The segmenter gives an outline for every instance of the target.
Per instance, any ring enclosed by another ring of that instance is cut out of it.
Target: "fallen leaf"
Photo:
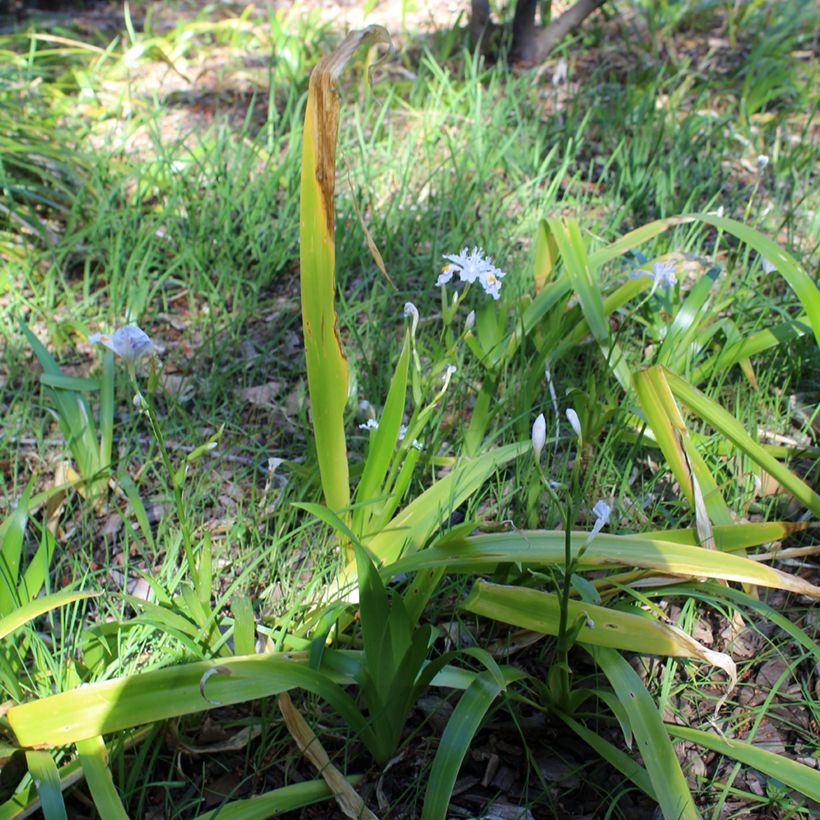
[[[242,390],[241,395],[244,400],[255,406],[273,408],[278,405],[276,398],[282,389],[283,383],[279,381],[272,381],[265,384],[257,386],[253,386]]]
[[[377,816],[367,808],[362,799],[355,791],[351,785],[331,762],[329,757],[313,731],[293,704],[287,692],[283,692],[278,699],[279,707],[289,731],[303,754],[317,769],[331,790],[342,812],[352,820],[378,820]]]

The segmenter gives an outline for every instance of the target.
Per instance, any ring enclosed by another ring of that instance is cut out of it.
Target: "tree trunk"
[[[529,0],[518,0],[515,17],[519,17],[519,7],[525,6],[521,16],[528,14],[531,5],[533,21],[528,31],[521,31],[521,41],[514,40],[513,54],[518,61],[536,64],[543,62],[557,43],[561,41],[567,34],[574,30],[593,12],[602,5],[606,0],[578,0],[558,18],[545,27],[539,30],[534,27],[534,3]]]
[[[522,47],[526,49],[526,44],[536,31],[535,22],[535,16],[538,0],[517,0],[512,27],[512,44],[510,56],[511,60],[515,62],[525,59],[522,53]]]
[[[492,24],[489,0],[471,0],[471,10],[469,28],[472,42],[474,48],[479,47],[483,49],[486,45]]]

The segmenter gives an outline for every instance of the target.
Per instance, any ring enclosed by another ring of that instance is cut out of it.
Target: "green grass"
[[[340,34],[310,14],[291,16],[197,17],[164,32],[148,23],[89,49],[7,34],[0,88],[0,299],[9,316],[23,318],[69,374],[98,376],[100,358],[83,343],[86,333],[138,322],[161,347],[165,378],[183,378],[191,394],[183,398],[158,389],[157,408],[174,464],[224,425],[218,450],[191,464],[183,498],[197,554],[213,549],[211,604],[229,623],[236,598],[249,597],[265,648],[283,649],[339,568],[331,534],[292,505],[321,499],[304,372],[298,288],[299,157],[308,71]],[[720,208],[774,238],[810,271],[817,270],[816,60],[817,12],[798,2],[717,13],[677,2],[627,19],[648,41],[625,30],[621,40],[593,32],[569,49],[570,89],[475,58],[461,31],[414,39],[368,90],[353,71],[344,77],[337,192],[337,305],[353,383],[346,427],[354,475],[368,451],[357,404],[383,402],[401,346],[406,300],[419,308],[418,352],[425,372],[449,347],[436,280],[442,254],[481,245],[505,271],[505,306],[532,293],[533,240],[543,217],[575,216],[586,238],[609,241],[655,218]],[[145,422],[132,406],[133,388],[119,368],[115,396],[113,475],[130,473],[137,494],[115,493],[98,509],[70,490],[58,517],[48,592],[66,587],[101,590],[104,595],[51,613],[24,629],[25,643],[3,643],[0,671],[21,669],[12,699],[25,700],[98,680],[231,653],[229,640],[179,632],[190,610],[177,597],[189,581],[169,477]],[[614,532],[693,526],[693,515],[656,449],[638,446],[626,415],[633,410],[594,345],[577,345],[552,368],[563,426],[553,455],[555,418],[542,374],[542,354],[560,341],[541,326],[498,374],[492,430],[500,444],[527,438],[534,415],[546,413],[550,479],[569,484],[576,449],[562,411],[587,404],[593,416],[578,485],[577,527],[590,528],[597,498],[615,500]],[[314,776],[288,740],[272,701],[214,710],[219,737],[256,725],[261,734],[232,752],[189,756],[173,744],[204,745],[203,716],[187,717],[135,740],[107,738],[115,786],[130,814],[190,817],[218,804],[207,790],[220,779],[235,784],[234,800]],[[667,253],[687,254],[693,277],[681,276],[684,292],[714,263],[722,273],[706,310],[720,340],[742,338],[801,312],[793,291],[734,238],[701,225],[680,225],[640,248],[634,267]],[[32,476],[38,493],[53,486],[57,461],[69,457],[40,387],[39,370],[15,321],[0,326],[0,519],[10,514]],[[818,353],[810,334],[753,357],[756,389],[737,367],[714,374],[701,387],[758,439],[762,430],[816,448]],[[576,786],[545,783],[538,762],[547,751],[530,728],[538,691],[521,684],[491,710],[490,726],[517,725],[506,737],[529,762],[520,804],[561,812],[590,784],[604,811],[627,817],[648,803],[616,789],[578,740],[569,745],[569,764],[589,767]],[[751,461],[727,448],[711,427],[691,416],[686,421],[730,508],[755,520],[793,519],[805,511],[787,495],[756,495]],[[523,457],[504,468],[457,512],[467,520],[555,528],[561,517],[545,496],[527,505],[533,465]],[[424,443],[427,452],[453,457],[461,451],[484,368],[462,344],[449,358],[459,369]],[[638,307],[639,297],[618,313],[617,340],[637,364],[652,365],[678,297],[659,291]],[[656,699],[704,728],[718,694],[679,660],[668,660],[646,682]],[[736,786],[715,768],[692,786],[702,808],[754,805],[795,817],[800,799]],[[300,705],[339,769],[367,772],[370,759],[334,714],[310,695]],[[452,608],[466,590],[458,577],[445,579],[424,615],[429,623],[458,622],[483,646],[510,633]],[[792,635],[766,634],[765,656],[746,660],[748,676],[778,652],[794,663],[799,706],[812,714],[817,673]],[[420,815],[424,791],[411,785],[436,754],[424,728],[417,761],[398,764],[388,788],[399,810]],[[536,675],[549,667],[556,643],[547,637],[512,659]],[[623,747],[616,722],[590,700],[583,709],[602,736]],[[371,261],[353,204],[354,198],[384,258],[394,289]],[[159,611],[122,595],[124,582],[150,577]],[[777,609],[815,637],[806,604],[789,598]],[[429,487],[441,466],[424,457],[409,498]],[[573,671],[591,687],[604,683],[583,653],[575,653]],[[788,461],[807,484],[817,483],[816,453]],[[620,258],[602,269],[607,293],[631,271]],[[680,625],[692,629],[707,606],[685,604]],[[774,695],[748,714],[779,722]],[[269,403],[252,403],[245,391],[274,382]],[[39,542],[40,514],[25,536],[29,553]],[[484,299],[474,288],[453,326]],[[806,728],[790,726],[794,744],[811,744]],[[736,38],[735,47],[708,48],[708,37]],[[89,801],[81,785],[68,809]],[[758,154],[770,156],[767,168],[757,171]],[[270,458],[285,460],[271,477]],[[551,723],[552,736],[571,737]]]

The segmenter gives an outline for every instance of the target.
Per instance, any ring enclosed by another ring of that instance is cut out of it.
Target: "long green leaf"
[[[563,223],[555,219],[549,219],[548,224],[562,257],[568,278],[578,295],[583,313],[594,338],[601,348],[611,369],[623,388],[628,391],[631,387],[632,377],[622,351],[618,345],[611,341],[609,328],[599,287],[593,276],[593,271],[588,258],[585,244],[577,224],[573,219]]]
[[[423,493],[395,516],[385,530],[368,541],[366,547],[386,565],[394,561],[404,552],[413,552],[419,549],[448,515],[487,481],[495,470],[527,451],[531,445],[527,442],[519,442],[490,451],[474,459],[466,459],[458,463],[451,472]]]
[[[808,522],[800,522],[774,521],[776,522],[742,523],[713,527],[713,536],[716,549],[729,552],[738,551],[784,539],[790,535],[808,529],[810,525]],[[691,528],[675,530],[663,530],[632,534],[631,538],[644,538],[694,546],[699,546],[696,529]]]
[[[198,816],[195,820],[265,820],[283,813],[297,810],[301,808],[332,797],[332,792],[324,780],[314,780],[288,785],[258,796],[228,803]],[[353,785],[361,781],[361,775],[345,778]]]
[[[730,344],[695,368],[691,375],[691,383],[698,384],[720,371],[726,371],[736,364],[774,346],[799,338],[809,330],[808,317],[804,314],[796,318],[765,329],[752,334],[734,343]]]
[[[605,674],[626,711],[643,760],[661,809],[666,820],[701,820],[693,801],[674,749],[656,705],[640,678],[625,659],[616,650],[598,647],[591,650],[592,655]]]
[[[408,331],[405,336],[404,343],[395,372],[392,379],[378,428],[373,435],[367,458],[356,494],[357,508],[353,514],[353,530],[361,537],[367,532],[366,523],[370,517],[370,504],[379,493],[391,461],[394,457],[405,404],[410,356],[410,339]]]
[[[710,214],[705,214],[694,217],[733,235],[754,249],[776,267],[778,271],[793,289],[804,309],[818,344],[820,347],[820,292],[806,271],[786,252],[774,241],[753,228],[735,220]]]
[[[420,549],[452,511],[460,505],[484,483],[497,468],[527,451],[531,446],[529,442],[521,442],[493,450],[473,459],[464,459],[446,476],[429,488],[395,516],[383,530],[367,541],[365,545],[371,554],[385,566],[394,562],[403,554],[410,554]],[[355,562],[350,562],[341,572],[327,590],[324,600],[334,600],[343,595],[354,601],[357,595]]]
[[[576,639],[581,643],[661,656],[698,658],[723,669],[731,679],[736,679],[736,666],[729,656],[706,648],[682,631],[671,627],[650,617],[578,601],[570,600],[568,609],[569,623],[582,623]],[[469,612],[529,630],[558,636],[561,617],[559,595],[525,587],[497,585],[479,579],[461,606]]]
[[[106,820],[116,820],[129,817],[116,791],[108,764],[108,754],[102,737],[96,736],[76,743],[77,749],[86,781],[100,817]]]
[[[330,704],[360,736],[369,748],[372,744],[372,734],[350,696],[333,681],[330,673],[309,669],[306,657],[294,659],[289,656],[255,656],[199,662],[88,685],[71,691],[12,707],[6,715],[20,746],[60,746],[128,728],[210,709],[216,704],[228,705],[270,696],[294,688],[301,688],[318,695]]]
[[[68,820],[62,793],[62,784],[56,764],[50,753],[41,751],[26,751],[26,758],[29,770],[38,792],[44,817],[48,820]]]
[[[100,594],[93,592],[73,592],[63,591],[36,598],[17,608],[11,614],[0,619],[0,639],[4,638],[29,621],[53,609]]]
[[[642,410],[671,469],[690,505],[696,510],[698,496],[696,492],[695,480],[699,486],[706,510],[712,523],[722,525],[732,524],[734,519],[719,490],[715,481],[703,459],[693,445],[684,421],[666,378],[668,371],[659,367],[653,367],[637,373],[634,378],[634,384]]]
[[[627,754],[614,745],[569,716],[559,712],[558,717],[564,722],[604,759],[634,783],[648,796],[657,801],[657,796],[651,780],[645,768],[641,766]]]
[[[712,269],[695,283],[677,312],[658,351],[657,360],[659,364],[674,364],[679,369],[685,366],[688,346],[693,335],[709,315],[708,309],[704,307],[710,297],[712,287],[718,275],[718,269]]]
[[[300,225],[301,300],[306,363],[314,433],[322,485],[327,505],[336,512],[348,508],[350,497],[348,467],[343,415],[348,393],[348,367],[339,333],[335,305],[335,283],[334,194],[336,170],[336,146],[340,105],[335,82],[357,48],[364,44],[391,43],[386,30],[374,25],[363,30],[351,32],[334,52],[320,61],[311,74],[303,137]]]
[[[787,590],[820,598],[820,588],[799,577],[738,555],[655,539],[599,533],[587,547],[580,560],[579,572],[585,568],[629,566],[644,568],[667,575],[690,577],[707,577]],[[500,563],[518,563],[534,565],[564,564],[565,532],[537,530],[520,530],[511,532],[485,534],[449,540],[399,560],[383,571],[391,575],[435,567],[448,567],[450,572],[471,573],[484,573]],[[588,532],[572,532],[571,537],[573,556],[588,543]]]
[[[816,660],[820,662],[820,644],[788,618],[764,602],[741,591],[724,585],[718,585],[711,583],[699,583],[695,589],[691,586],[681,587],[674,586],[666,587],[661,594],[672,596],[678,594],[703,600],[713,606],[721,602],[728,600],[747,610],[756,612],[788,634],[797,643],[804,647]]]
[[[797,791],[816,802],[820,802],[820,772],[781,755],[773,753],[746,742],[683,726],[665,724],[669,734],[732,758],[755,769]]]
[[[422,820],[442,820],[446,817],[450,798],[459,770],[473,738],[487,711],[503,688],[504,682],[498,680],[495,674],[488,670],[478,675],[462,695],[447,724],[433,762],[422,811]]]
[[[771,456],[756,442],[749,435],[735,418],[718,404],[683,379],[668,371],[664,371],[669,387],[675,396],[727,438],[781,484],[816,516],[820,516],[820,496],[787,468]]]
[[[5,519],[0,527],[0,615],[11,613],[20,602],[18,598],[18,579],[26,529],[28,522],[28,516],[31,492],[33,485],[33,478],[27,486],[14,511]]]
[[[703,213],[677,216],[651,222],[625,235],[611,244],[590,254],[589,266],[595,269],[634,248],[654,238],[674,226],[700,221],[714,226],[733,235],[751,247],[773,264],[796,293],[804,309],[817,341],[820,346],[820,292],[810,277],[795,260],[775,242],[755,229],[735,220]]]

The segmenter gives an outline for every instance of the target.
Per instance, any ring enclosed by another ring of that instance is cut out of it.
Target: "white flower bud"
[[[536,461],[540,460],[540,455],[545,443],[546,435],[546,421],[544,415],[540,414],[536,419],[532,427],[532,446]]]
[[[566,416],[575,434],[580,440],[582,437],[582,432],[579,418],[576,412],[573,408],[566,409]]]
[[[472,330],[475,325],[475,320],[476,318],[474,310],[471,310],[468,314],[466,318],[464,328],[464,332],[466,333]]]

